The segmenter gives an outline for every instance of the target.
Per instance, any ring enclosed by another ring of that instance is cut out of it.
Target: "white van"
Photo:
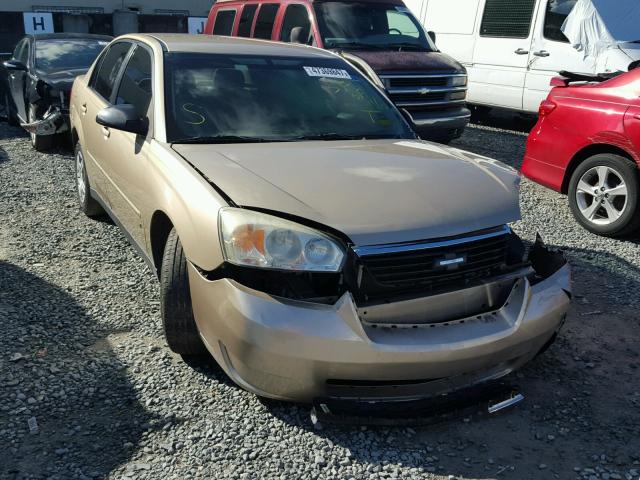
[[[438,48],[456,59],[468,69],[469,78],[468,102],[472,104],[506,108],[527,112],[537,112],[540,102],[545,99],[550,89],[550,79],[561,71],[591,74],[628,70],[629,64],[640,58],[640,1],[636,0],[404,0],[427,30],[434,32]]]

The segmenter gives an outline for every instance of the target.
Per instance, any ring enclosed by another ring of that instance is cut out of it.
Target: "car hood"
[[[89,68],[83,69],[62,70],[47,72],[41,71],[37,71],[37,75],[40,80],[59,90],[70,90],[74,81],[77,76],[85,74]]]
[[[364,61],[377,73],[381,72],[426,71],[429,73],[464,73],[464,68],[455,60],[446,54],[439,52],[410,52],[386,51],[373,51],[351,50],[345,52],[349,55],[357,57]]]
[[[426,142],[409,140],[375,140],[367,141],[324,142],[320,141],[262,144],[208,145],[172,145],[174,149],[228,196],[238,206],[266,209],[303,218],[326,225],[347,235],[355,245],[374,245],[454,236],[519,220],[519,175],[515,170],[496,161],[458,150]]]

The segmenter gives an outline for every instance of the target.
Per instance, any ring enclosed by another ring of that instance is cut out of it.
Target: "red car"
[[[640,213],[638,209],[640,150],[640,68],[608,79],[561,73],[565,76],[552,79],[554,88],[540,107],[538,122],[529,135],[522,171],[525,176],[549,188],[568,195],[570,208],[576,220],[592,233],[609,236],[627,235],[640,228]]]

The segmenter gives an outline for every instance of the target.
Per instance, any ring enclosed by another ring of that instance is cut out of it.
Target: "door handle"
[[[83,114],[86,114],[87,112],[87,104],[85,103],[81,105],[81,110]]]
[[[538,57],[549,57],[550,55],[550,53],[545,50],[542,50],[535,52],[532,54]]]
[[[633,116],[635,119],[640,120],[640,113],[634,115]]]
[[[529,54],[529,51],[522,48],[518,48],[514,53],[518,55],[525,55]]]
[[[109,128],[103,126],[102,129],[103,136],[106,138],[109,138],[110,136],[110,132]]]

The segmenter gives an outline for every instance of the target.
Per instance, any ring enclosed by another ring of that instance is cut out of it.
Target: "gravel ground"
[[[618,241],[596,237],[579,228],[570,215],[565,197],[525,181],[522,188],[523,221],[516,227],[528,235],[539,229],[546,241],[565,249],[574,267],[576,302],[558,343],[513,378],[527,400],[513,410],[490,417],[474,415],[426,427],[394,428],[311,425],[307,407],[286,404],[264,405],[252,395],[237,388],[209,363],[184,362],[166,348],[161,331],[157,282],[114,224],[86,219],[76,207],[72,155],[64,149],[45,156],[32,150],[24,133],[0,123],[0,446],[0,479],[46,478],[59,479],[114,478],[167,479],[201,478],[352,479],[368,478],[563,479],[639,479],[640,465],[639,321],[640,245],[637,240]],[[491,127],[473,125],[455,145],[520,166],[528,124],[511,118],[490,119]]]

